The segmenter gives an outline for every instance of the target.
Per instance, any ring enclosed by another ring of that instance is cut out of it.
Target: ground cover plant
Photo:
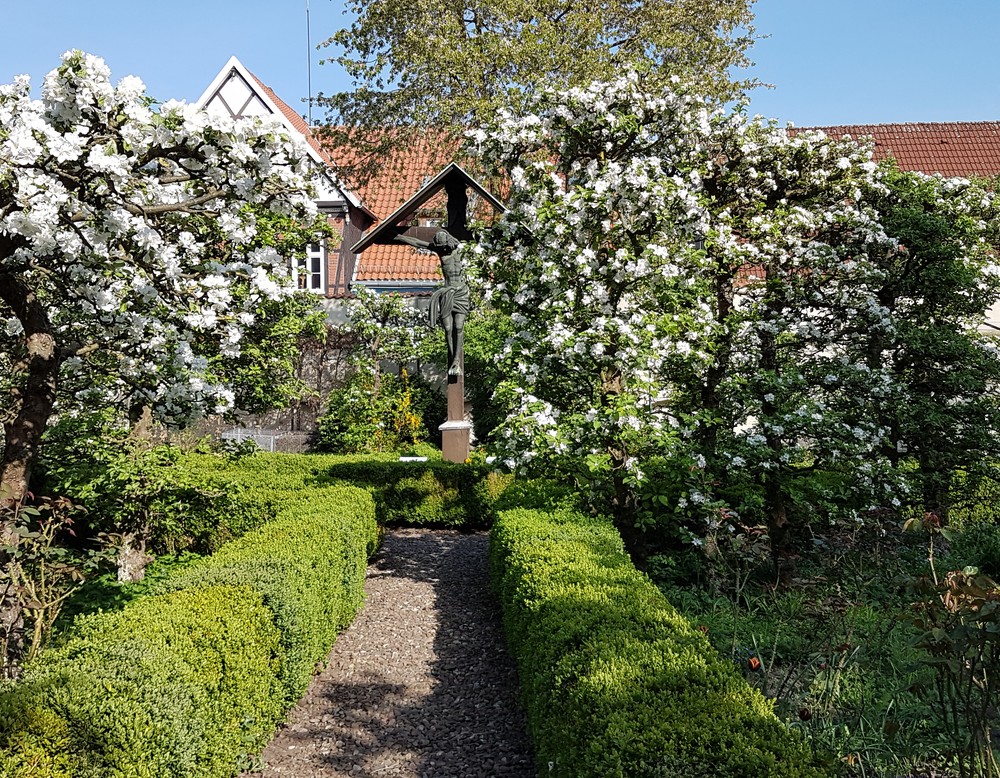
[[[790,726],[805,733],[814,749],[838,755],[842,776],[987,776],[996,774],[989,745],[993,732],[981,722],[984,715],[995,721],[999,698],[985,669],[996,653],[995,601],[1000,594],[994,581],[980,573],[979,562],[989,564],[993,540],[1000,530],[994,522],[986,533],[977,521],[966,536],[960,516],[943,538],[933,521],[901,522],[886,518],[853,527],[815,528],[811,541],[794,559],[794,574],[776,583],[770,572],[768,548],[750,533],[715,537],[710,552],[684,565],[669,557],[652,557],[645,568],[667,597],[753,685],[775,701],[777,714]]]

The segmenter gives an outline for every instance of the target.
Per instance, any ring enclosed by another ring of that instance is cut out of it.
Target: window
[[[309,244],[307,248],[306,255],[298,259],[297,266],[293,270],[293,277],[298,288],[321,294],[326,292],[326,247],[325,240]]]

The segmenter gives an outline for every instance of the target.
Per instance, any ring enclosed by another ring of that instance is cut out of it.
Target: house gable
[[[307,287],[330,297],[341,297],[349,294],[357,258],[349,249],[357,237],[375,221],[375,217],[358,196],[342,185],[337,179],[333,159],[313,133],[303,118],[233,56],[222,68],[195,104],[211,113],[232,118],[257,117],[277,117],[290,136],[303,142],[307,152],[321,174],[318,178],[316,204],[341,236],[340,242],[328,239],[321,272],[313,270]],[[318,284],[314,281],[316,271],[324,276]]]

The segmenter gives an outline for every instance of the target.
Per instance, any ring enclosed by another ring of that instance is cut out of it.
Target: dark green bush
[[[331,482],[340,481],[371,489],[376,505],[376,513],[379,523],[389,525],[482,528],[491,525],[495,514],[494,505],[513,479],[482,465],[452,463],[435,460],[424,462],[403,462],[396,459],[367,458],[342,459],[324,470],[323,477]]]
[[[541,775],[571,778],[625,776],[824,776],[803,739],[783,726],[773,714],[771,703],[746,683],[733,664],[720,659],[706,639],[670,606],[651,582],[634,568],[613,525],[570,510],[512,509],[500,514],[491,536],[491,569],[501,602],[508,641],[516,661]]]
[[[953,493],[956,499],[948,514],[953,559],[948,562],[954,567],[975,566],[985,573],[994,577],[1000,576],[1000,479],[994,476],[982,475],[973,479],[960,471],[953,479]]]
[[[950,534],[951,539],[951,549],[953,557],[949,562],[955,567],[976,567],[982,572],[995,578],[1000,577],[1000,524],[987,521],[971,521],[963,524]]]

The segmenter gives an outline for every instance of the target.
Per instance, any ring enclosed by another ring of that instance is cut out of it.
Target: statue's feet
[[[448,370],[448,375],[452,376],[456,376],[463,375],[462,369],[460,365],[454,365]]]

